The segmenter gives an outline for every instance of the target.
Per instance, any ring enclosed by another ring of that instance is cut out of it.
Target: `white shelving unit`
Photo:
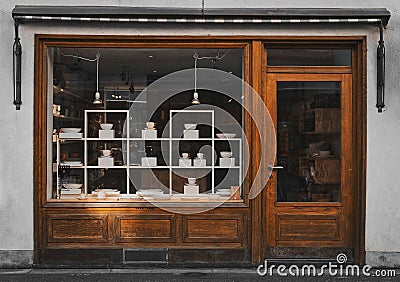
[[[61,164],[60,155],[62,142],[77,141],[83,143],[83,166],[71,166],[70,169],[83,169],[83,183],[85,193],[88,193],[88,169],[122,169],[126,171],[126,180],[127,194],[131,194],[135,191],[130,191],[130,169],[138,170],[159,169],[165,169],[169,171],[169,193],[173,194],[173,173],[179,170],[200,170],[205,169],[210,170],[211,176],[211,192],[215,194],[215,172],[219,169],[231,169],[238,170],[237,178],[237,185],[241,184],[243,176],[242,159],[242,138],[227,138],[225,139],[215,138],[215,118],[213,110],[170,110],[170,114],[169,137],[157,138],[139,138],[130,136],[130,117],[129,110],[85,110],[83,138],[68,138],[63,139],[57,138],[57,167]],[[184,167],[173,163],[173,143],[181,141],[200,142],[205,141],[210,142],[212,151],[210,163],[203,167],[196,166]],[[166,160],[166,165],[154,166],[144,166],[131,164],[130,153],[130,142],[135,141],[145,142],[147,141],[158,142],[168,142],[169,156]],[[107,114],[125,114],[126,118],[125,127],[125,136],[116,138],[98,138],[88,137],[89,115],[103,112],[105,121],[107,123]],[[211,136],[203,138],[182,138],[174,136],[174,114],[194,114],[196,113],[202,115],[208,115],[211,122]],[[94,141],[121,141],[122,146],[121,150],[123,155],[123,165],[107,166],[89,165],[88,155],[88,151],[91,147],[87,144]],[[238,158],[234,166],[220,166],[216,165],[215,150],[215,146],[216,142],[237,142],[238,151],[234,153],[234,157]],[[126,144],[126,153],[122,150],[124,141]],[[57,197],[59,194],[59,187],[57,187]],[[57,178],[59,177],[57,168]]]

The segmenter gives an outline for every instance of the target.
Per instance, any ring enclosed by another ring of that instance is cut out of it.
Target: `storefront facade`
[[[30,164],[31,178],[16,178],[30,183],[31,193],[24,192],[22,199],[31,201],[21,213],[31,217],[29,232],[13,228],[8,218],[4,222],[10,232],[4,233],[3,260],[6,264],[14,250],[20,250],[21,261],[43,265],[132,265],[140,263],[205,263],[237,265],[257,264],[268,258],[334,259],[341,252],[359,264],[384,265],[377,257],[384,255],[388,266],[396,262],[396,237],[389,229],[373,227],[384,217],[393,220],[375,201],[389,200],[383,195],[373,197],[377,186],[371,163],[379,163],[381,146],[373,146],[379,137],[375,135],[379,119],[390,114],[389,102],[395,104],[395,98],[387,96],[388,111],[378,114],[376,107],[376,52],[379,36],[379,23],[386,25],[391,13],[384,9],[358,10],[332,10],[316,24],[318,15],[294,9],[290,24],[277,10],[271,17],[257,18],[249,10],[243,14],[217,14],[222,10],[199,11],[188,9],[184,21],[182,11],[156,9],[151,12],[117,15],[111,6],[91,13],[85,8],[50,10],[46,7],[16,7],[13,16],[20,20],[19,35],[23,47],[22,66],[22,110],[13,112],[15,128],[20,119],[17,115],[29,110],[32,155]],[[234,75],[243,83],[227,94],[218,88],[221,81],[235,88]],[[376,242],[393,235],[392,247]],[[388,96],[393,83],[387,74],[385,89]],[[67,135],[70,128],[81,128],[77,136]],[[274,150],[273,158],[264,149],[266,144]],[[102,124],[112,124],[114,131],[107,132]],[[396,184],[394,174],[384,181]],[[200,105],[192,105],[192,99],[200,99]],[[258,101],[265,105],[268,115],[262,109]],[[239,191],[226,194],[226,188]],[[387,54],[386,69],[391,64]],[[335,17],[343,17],[333,24]]]

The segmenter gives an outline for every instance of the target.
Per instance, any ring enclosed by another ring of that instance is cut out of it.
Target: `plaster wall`
[[[33,156],[33,137],[35,133],[33,127],[33,117],[34,34],[45,34],[140,35],[292,35],[367,35],[368,50],[367,75],[368,108],[367,121],[368,125],[367,142],[367,184],[366,239],[367,263],[376,266],[400,266],[400,260],[400,195],[399,191],[400,179],[400,152],[398,140],[400,136],[400,98],[398,92],[398,79],[400,72],[400,33],[397,27],[400,26],[400,2],[393,0],[384,0],[377,3],[371,0],[357,1],[338,0],[335,7],[359,8],[364,7],[385,7],[393,14],[385,33],[386,57],[386,111],[379,115],[375,107],[376,91],[376,48],[378,40],[378,28],[365,25],[300,26],[254,25],[211,25],[203,26],[184,24],[171,24],[160,26],[152,24],[115,25],[109,24],[98,26],[91,24],[84,25],[74,24],[64,25],[33,23],[22,25],[20,29],[20,36],[23,47],[22,64],[22,95],[23,103],[20,111],[16,111],[13,104],[12,55],[12,46],[14,31],[11,11],[15,5],[64,5],[65,2],[57,0],[37,1],[32,0],[26,1],[0,0],[0,96],[3,100],[0,104],[1,119],[0,128],[0,266],[7,263],[6,256],[9,260],[9,250],[24,250],[30,261],[34,244],[33,239]],[[263,7],[299,7],[303,8],[318,7],[332,7],[325,1],[311,0],[300,2],[295,0],[279,1],[245,0],[237,1],[205,0],[206,7],[234,7],[238,8]],[[201,0],[191,1],[137,0],[135,6],[174,7],[201,7]],[[131,0],[70,0],[68,5],[98,5],[128,6],[133,4]],[[26,263],[26,257],[22,260]]]

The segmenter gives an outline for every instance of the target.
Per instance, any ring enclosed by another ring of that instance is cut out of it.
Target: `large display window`
[[[118,202],[196,202],[205,203],[225,201],[242,202],[244,170],[243,165],[243,117],[241,80],[243,76],[243,48],[90,48],[60,47],[48,48],[47,77],[48,143],[48,201],[89,202],[95,201]],[[218,90],[221,85],[226,85],[226,93]],[[202,87],[206,79],[208,87]],[[236,91],[229,91],[233,86]]]

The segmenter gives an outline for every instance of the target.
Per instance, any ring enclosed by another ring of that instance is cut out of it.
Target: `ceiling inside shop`
[[[61,54],[68,55],[74,55],[87,58],[94,59],[98,50],[100,54],[99,69],[99,77],[110,76],[115,76],[116,81],[121,78],[121,74],[132,76],[135,81],[135,76],[150,77],[160,77],[179,70],[194,68],[194,60],[193,56],[196,52],[199,57],[211,57],[206,59],[199,59],[197,66],[200,68],[215,68],[229,72],[241,77],[242,75],[242,49],[142,49],[126,49],[104,48],[100,49],[94,48],[61,48],[59,52],[55,52],[55,62],[60,62],[73,69],[78,69],[80,67],[94,76],[96,71],[96,63],[64,56]],[[211,60],[217,56],[223,59],[213,60]]]

